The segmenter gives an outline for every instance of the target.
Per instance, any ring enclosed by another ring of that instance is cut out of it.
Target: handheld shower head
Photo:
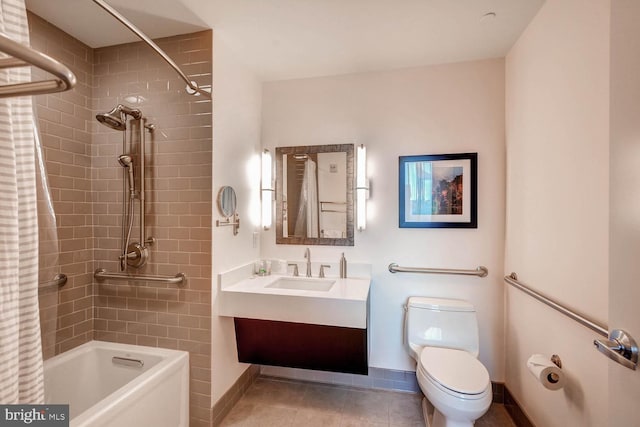
[[[133,162],[131,157],[127,155],[123,154],[118,157],[119,164],[128,169],[128,179],[130,196],[132,199],[135,195],[135,185],[134,181]]]
[[[130,167],[132,163],[132,159],[130,156],[126,155],[123,154],[118,157],[118,162],[124,167]]]

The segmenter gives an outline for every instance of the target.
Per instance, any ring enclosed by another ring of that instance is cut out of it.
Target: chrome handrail
[[[520,282],[516,273],[513,272],[509,275],[504,277],[505,282],[524,292],[528,295],[545,304],[568,317],[576,321],[582,325],[605,337],[609,337],[608,326],[599,324],[594,320],[557,302],[543,294]]]
[[[45,288],[55,286],[61,287],[65,285],[67,282],[67,276],[64,274],[60,273],[56,275],[55,275],[53,279],[49,281],[41,283],[37,286],[40,288]]]
[[[207,91],[199,87],[196,82],[193,81],[188,78],[174,61],[152,40],[132,23],[115,9],[104,1],[102,0],[92,0],[98,5],[124,25],[150,47],[168,63],[186,83],[191,94],[199,93],[207,97],[211,98],[211,94]]]
[[[428,268],[406,267],[402,267],[395,263],[390,263],[388,268],[391,273],[403,272],[412,273],[439,274],[462,275],[469,275],[481,277],[486,277],[488,274],[488,270],[485,266],[480,266],[473,270],[453,269]]]
[[[187,280],[187,276],[183,272],[178,273],[174,276],[146,275],[133,275],[126,273],[109,273],[104,269],[100,268],[94,271],[94,279],[99,280],[109,279],[118,280],[147,281],[152,282],[160,282],[172,284],[182,284]]]

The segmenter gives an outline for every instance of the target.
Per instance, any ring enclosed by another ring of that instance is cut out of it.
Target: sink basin
[[[311,279],[305,278],[283,277],[266,286],[266,288],[289,289],[293,290],[314,291],[326,292],[330,290],[335,283],[335,280],[329,279]]]
[[[219,315],[227,317],[343,327],[361,329],[366,329],[368,320],[368,302],[371,279],[367,277],[359,277],[339,278],[335,277],[317,278],[274,274],[265,276],[253,276],[253,263],[249,263],[244,266],[219,274],[218,278],[219,294]],[[367,270],[362,274],[371,274],[367,265]]]

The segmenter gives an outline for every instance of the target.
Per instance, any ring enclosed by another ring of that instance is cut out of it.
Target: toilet
[[[488,371],[477,358],[479,347],[478,327],[474,305],[462,300],[416,297],[410,297],[407,303],[405,317],[405,337],[410,355],[417,363],[416,374],[419,385],[425,397],[422,403],[425,420],[428,427],[472,427],[477,419],[487,412],[492,401],[492,390]]]

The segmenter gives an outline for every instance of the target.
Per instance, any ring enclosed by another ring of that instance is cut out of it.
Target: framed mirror
[[[354,144],[333,144],[331,145],[283,147],[276,147],[276,244],[347,246],[354,246]]]

